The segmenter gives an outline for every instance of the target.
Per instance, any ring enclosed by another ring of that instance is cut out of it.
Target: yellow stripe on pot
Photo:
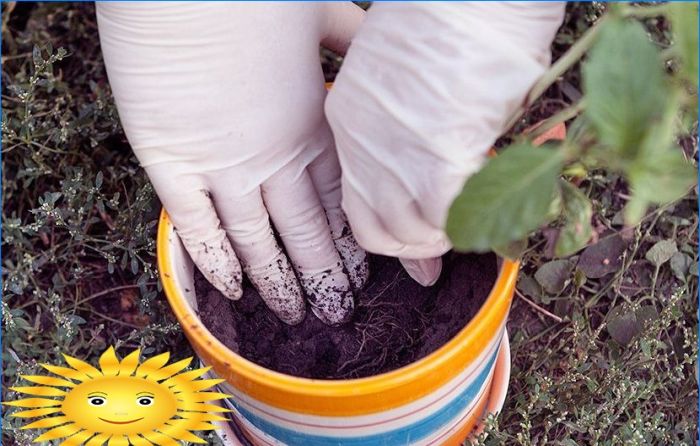
[[[173,248],[175,241],[168,240],[176,235],[164,209],[161,214],[157,240],[158,265],[166,296],[174,312],[191,343],[203,361],[212,366],[217,374],[239,390],[264,403],[284,410],[322,416],[352,416],[370,414],[402,406],[418,399],[438,389],[457,375],[470,363],[480,355],[493,339],[500,336],[510,306],[518,271],[518,263],[505,260],[495,284],[479,312],[456,336],[439,349],[422,359],[397,370],[366,378],[346,380],[321,380],[296,377],[276,372],[257,365],[227,348],[210,333],[197,316],[177,284],[173,260]]]

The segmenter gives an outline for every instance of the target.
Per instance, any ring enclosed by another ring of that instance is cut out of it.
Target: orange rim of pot
[[[351,416],[371,414],[399,407],[416,400],[440,388],[464,369],[464,365],[476,359],[501,331],[509,311],[519,267],[519,262],[504,259],[497,279],[489,295],[478,312],[459,333],[441,347],[422,359],[392,371],[364,378],[343,380],[322,380],[297,377],[269,370],[250,361],[230,350],[212,335],[197,316],[176,284],[168,238],[172,230],[172,225],[164,208],[161,213],[157,237],[157,252],[159,272],[165,293],[173,311],[193,346],[205,363],[212,366],[219,376],[244,393],[255,399],[278,409],[322,416]]]

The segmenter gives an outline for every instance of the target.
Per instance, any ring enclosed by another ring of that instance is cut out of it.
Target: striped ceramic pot
[[[509,355],[505,325],[511,302],[518,270],[518,263],[504,261],[493,289],[477,315],[450,341],[427,357],[394,371],[366,378],[346,380],[321,380],[301,378],[279,373],[254,364],[227,348],[208,331],[196,314],[196,301],[193,280],[193,265],[164,211],[159,222],[157,245],[159,268],[166,296],[187,337],[203,363],[212,366],[215,373],[226,381],[220,389],[233,396],[224,401],[251,443],[258,445],[292,445],[296,446],[345,445],[367,446],[380,445],[459,445],[469,435],[486,412],[498,409],[503,402],[508,379]]]

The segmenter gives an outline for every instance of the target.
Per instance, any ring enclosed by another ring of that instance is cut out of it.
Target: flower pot
[[[518,272],[518,262],[503,261],[495,284],[480,310],[457,335],[440,348],[422,359],[393,371],[365,378],[345,380],[323,380],[294,377],[267,369],[247,360],[227,348],[208,331],[197,315],[193,277],[194,267],[166,214],[163,210],[159,224],[157,245],[159,270],[167,298],[187,337],[203,363],[212,367],[215,374],[226,381],[220,385],[222,391],[233,396],[222,403],[231,409],[238,425],[253,445],[281,444],[307,446],[324,445],[458,445],[470,434],[487,411],[497,411],[503,403],[510,368],[507,338],[505,327]]]

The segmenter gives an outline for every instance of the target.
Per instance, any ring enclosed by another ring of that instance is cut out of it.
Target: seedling
[[[534,131],[507,147],[476,174],[469,178],[450,209],[446,230],[456,250],[481,252],[493,250],[509,258],[519,257],[526,247],[528,235],[542,226],[554,222],[558,229],[554,250],[557,257],[568,256],[585,247],[591,236],[591,201],[575,184],[597,169],[621,175],[629,184],[630,196],[624,211],[624,222],[628,227],[639,224],[649,206],[666,204],[684,196],[697,182],[695,168],[677,144],[677,139],[696,120],[698,65],[698,6],[695,2],[648,6],[610,5],[610,11],[561,57],[532,89],[523,107],[513,116],[509,124],[514,125],[526,110],[553,82],[586,55],[582,71],[583,98],[552,116]],[[643,25],[636,19],[663,16],[671,22],[674,43],[661,51],[648,38]],[[567,138],[559,143],[535,149],[532,140],[560,123],[572,119]]]

